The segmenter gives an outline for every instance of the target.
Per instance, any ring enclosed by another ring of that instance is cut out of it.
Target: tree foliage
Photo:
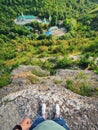
[[[77,53],[84,55],[84,53],[90,53],[90,56],[98,57],[98,8],[98,4],[96,1],[92,0],[0,0],[0,85],[3,86],[9,83],[10,73],[14,67],[17,67],[17,65],[24,64],[38,65],[44,68],[48,69],[53,73],[55,72],[53,67],[62,68],[66,68],[70,66],[72,66],[73,62],[65,56],[63,55]],[[47,25],[40,24],[36,22],[33,22],[24,26],[19,26],[14,23],[14,19],[21,15],[22,11],[24,15],[33,15],[37,16],[41,19],[43,18],[47,18],[48,19],[51,15],[51,22],[49,26]],[[44,35],[44,31],[45,31],[51,26],[55,26],[55,25],[65,27],[67,31],[65,35],[60,37],[55,37],[51,35],[49,36]],[[97,64],[93,64],[84,56],[80,61],[78,64],[84,68],[90,66],[90,69],[92,69],[96,72],[98,72],[98,69]],[[41,58],[44,57],[58,57],[60,56],[63,58],[57,60],[53,63],[49,61],[44,62],[44,63],[40,60],[32,59],[35,57]],[[59,25],[58,20],[62,21],[63,25]],[[31,26],[32,29],[27,29],[27,26]]]

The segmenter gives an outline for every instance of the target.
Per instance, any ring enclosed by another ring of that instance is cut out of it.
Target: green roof
[[[33,15],[23,15],[22,17],[22,15],[18,17],[17,20],[28,19],[35,19],[35,16]]]

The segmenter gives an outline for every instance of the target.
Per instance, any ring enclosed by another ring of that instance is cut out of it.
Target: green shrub
[[[98,87],[96,87],[95,90],[98,91]]]
[[[58,48],[59,52],[61,52],[63,55],[66,54],[67,49],[66,44],[62,44],[60,43],[58,47],[59,49]]]
[[[36,77],[32,75],[31,74],[28,78],[32,84],[35,84],[39,82],[39,79]]]
[[[33,70],[33,72],[32,73],[37,76],[42,77],[43,76],[42,73],[37,70]]]
[[[48,61],[48,60],[44,62],[42,66],[44,70],[45,69],[48,69],[49,70],[53,68],[53,63]]]
[[[77,88],[75,88],[74,83],[74,81],[72,80],[67,80],[66,83],[66,88],[71,90],[72,91],[76,93],[78,93],[77,90]]]
[[[97,50],[98,46],[98,41],[96,41],[94,42],[90,44],[88,44],[90,45],[85,48],[84,49],[83,51],[85,52],[83,53],[87,52],[85,53],[90,52],[96,54],[98,57],[98,48]]]
[[[94,90],[96,95],[98,95],[98,87],[96,87],[95,90]]]
[[[83,96],[92,96],[93,94],[93,90],[88,84],[84,82],[78,83],[78,87],[76,84],[77,84],[77,80],[76,82],[72,80],[67,80],[66,83],[66,88],[69,89],[74,92]]]
[[[94,71],[97,75],[98,73],[98,67],[96,67],[95,69],[94,67]]]
[[[3,51],[3,57],[5,60],[12,59],[16,57],[16,55],[14,51],[13,49],[12,51],[11,47],[9,50],[9,47],[7,51],[6,49],[4,53]]]
[[[0,63],[0,87],[7,86],[5,85],[9,84],[10,80],[10,74],[13,69],[17,67],[18,67],[19,64],[17,63],[11,64],[13,65],[7,65],[9,66],[5,65],[2,65],[2,63]]]
[[[40,46],[39,48],[39,52],[47,52],[48,51],[48,47],[46,46]]]
[[[83,73],[81,72],[79,73],[75,76],[73,80],[69,79],[66,81],[66,88],[69,89],[74,92],[83,96],[92,96],[94,92],[95,94],[96,90],[95,92],[87,82],[86,79],[86,75]]]
[[[54,82],[55,84],[59,84],[63,81],[55,79]]]
[[[97,63],[98,64],[96,60],[96,57],[94,57],[90,56],[90,53],[88,53],[83,56],[81,58],[78,64],[82,69],[85,69],[86,68],[90,70],[95,70],[93,71],[97,73],[98,71],[98,69],[97,65],[98,67]]]
[[[83,82],[80,88],[80,94],[83,96],[92,96],[93,92],[93,90],[88,84],[84,83]]]
[[[58,53],[59,52],[59,48],[58,45],[52,45],[50,48],[51,53]]]
[[[19,67],[19,63],[16,63],[12,65],[11,70],[12,70]]]
[[[37,76],[42,77],[48,76],[48,73],[46,72],[41,72],[41,70],[35,70],[37,69],[33,70],[33,72],[32,73]]]
[[[81,58],[79,62],[79,66],[84,69],[88,67],[90,63],[90,61],[89,61],[87,56],[85,55],[82,57]]]
[[[36,65],[41,67],[43,63],[40,59],[36,58],[32,58],[31,61],[31,65]]]
[[[67,80],[66,83],[67,84],[66,88],[70,89],[73,85],[73,81],[71,80]]]
[[[65,56],[65,57],[57,61],[56,68],[64,68],[68,67],[69,68],[71,66],[72,62],[69,58],[68,60],[68,57]]]
[[[44,52],[40,52],[39,58],[48,57],[49,57],[49,55],[46,51]]]
[[[1,88],[7,85],[8,83],[9,85],[10,79],[10,74],[5,74],[1,76],[0,79],[0,88]]]
[[[50,75],[55,75],[56,74],[56,70],[54,68],[50,68],[52,69],[49,69],[50,73]]]

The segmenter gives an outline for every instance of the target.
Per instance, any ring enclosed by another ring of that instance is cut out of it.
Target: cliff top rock
[[[72,78],[80,71],[74,70],[57,70],[56,75],[54,76],[49,76],[49,72],[39,69],[41,74],[40,78],[39,75],[36,70],[37,75],[32,74],[36,67],[35,68],[31,66],[20,66],[20,67],[12,71],[11,83],[7,86],[0,90],[1,95],[0,110],[0,130],[10,130],[23,119],[23,118],[28,117],[33,121],[40,112],[40,107],[41,103],[45,102],[47,106],[47,115],[48,119],[51,119],[53,114],[53,108],[57,102],[59,103],[61,110],[61,115],[67,122],[70,127],[71,130],[97,130],[98,128],[98,98],[92,97],[84,97],[74,93],[69,90],[65,88],[65,82],[68,77]],[[85,72],[89,79],[97,83],[98,81],[98,76],[92,72],[88,71]],[[31,80],[33,78],[37,79],[35,83],[32,83]],[[57,80],[63,82],[56,82]],[[47,76],[43,75],[47,73]],[[32,77],[30,80],[30,76]]]

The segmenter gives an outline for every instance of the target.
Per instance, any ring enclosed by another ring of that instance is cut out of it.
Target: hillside
[[[98,126],[98,4],[97,0],[0,0],[0,118],[0,130],[9,130],[23,118],[28,116],[32,120],[34,120],[37,113],[42,102],[46,102],[47,106],[49,107],[47,110],[48,117],[50,120],[52,112],[51,108],[57,101],[61,107],[61,115],[65,118],[69,125],[71,130],[97,130]],[[16,25],[15,20],[21,23]],[[26,18],[31,21],[26,23]],[[31,19],[32,16],[36,19]],[[25,24],[21,24],[22,21]],[[61,33],[62,35],[58,34]]]
[[[0,129],[3,130],[8,129],[6,130],[11,130],[14,126],[16,124],[20,122],[24,117],[28,117],[32,120],[34,120],[35,119],[37,114],[40,113],[40,107],[41,103],[45,102],[47,105],[47,115],[49,119],[53,117],[52,116],[53,110],[52,109],[56,103],[59,103],[61,110],[61,116],[66,119],[67,122],[70,127],[70,130],[93,130],[93,129],[97,130],[98,126],[97,124],[98,122],[98,102],[97,98],[93,97],[94,98],[88,97],[84,97],[74,93],[67,89],[66,90],[67,87],[66,80],[71,79],[73,79],[76,75],[80,73],[84,73],[87,77],[88,83],[90,80],[90,84],[92,84],[96,87],[98,87],[98,75],[97,75],[90,71],[86,71],[62,69],[57,70],[55,75],[53,76],[49,76],[49,72],[41,69],[37,66],[25,66],[23,65],[13,70],[11,74],[11,83],[7,86],[5,88],[1,89],[1,92],[0,97],[3,96],[1,99],[0,106],[0,114],[2,118],[0,120]],[[34,74],[32,74],[36,72],[33,70],[38,70],[36,71],[40,72],[40,76],[36,76],[38,75],[38,73]]]
[[[77,0],[79,1],[75,0],[71,1],[72,0],[51,0],[53,1],[47,0],[42,0],[44,1],[36,0],[27,0],[29,1],[23,0],[13,0],[15,1],[9,0],[1,0],[0,2],[1,8],[0,6],[1,13],[4,9],[5,10],[4,14],[9,18],[13,18],[13,16],[15,17],[21,13],[22,12],[26,13],[27,14],[32,14],[37,15],[41,17],[49,17],[47,16],[52,15],[54,18],[55,16],[64,19],[62,18],[67,17],[67,14],[70,18],[70,16],[74,16],[77,17],[77,15],[84,14],[91,10],[95,7],[97,6],[97,4],[90,0],[86,1],[87,0]],[[10,12],[10,16],[9,14]]]
[[[6,0],[1,0],[0,3],[0,19],[1,17],[0,26],[0,77],[1,75],[0,83],[0,87],[7,85],[10,81],[10,74],[12,70],[22,64],[30,65],[37,65],[50,71],[51,74],[53,74],[57,68],[69,68],[73,69],[76,68],[93,70],[96,73],[98,73],[98,58],[97,60],[98,54],[98,21],[97,23],[98,18],[98,14],[96,10],[98,6],[96,2],[90,0],[86,1],[79,1],[73,0],[75,1],[61,0],[63,1],[55,0],[51,1],[47,0],[40,1],[36,0],[16,0],[14,1],[10,0],[4,1]],[[31,14],[39,17],[40,19],[45,17],[47,18],[52,17],[51,24],[47,25],[40,24],[36,22],[32,23],[22,26],[16,25],[13,20],[18,17],[22,13],[29,15]],[[67,30],[65,35],[57,37],[50,35],[44,35],[44,31],[55,25],[60,28],[64,28]],[[70,55],[78,57],[81,57],[77,60],[73,60],[75,58],[69,59]],[[61,20],[62,24],[60,26],[58,20]],[[26,29],[29,25],[32,29]]]
[[[81,69],[88,69],[92,70],[97,73],[98,73],[97,60],[98,52],[97,47],[98,49],[98,24],[97,20],[98,20],[97,10],[98,4],[94,1],[89,0],[87,1],[83,0],[85,1],[78,0],[80,1],[73,0],[75,1],[61,0],[63,1],[57,0],[51,0],[53,1],[45,0],[42,1],[38,0],[30,0],[26,1],[22,0],[16,0],[14,1],[10,0],[4,1],[6,0],[1,0],[0,3],[0,19],[1,17],[0,26],[0,66],[1,64],[0,71],[0,77],[1,75],[0,83],[0,87],[2,87],[10,82],[9,80],[10,78],[10,74],[13,69],[22,64],[30,65],[36,65],[36,64],[54,73],[56,68],[73,68],[74,70],[74,66],[75,66]],[[45,17],[46,18],[52,17],[52,19],[49,25],[45,25],[35,22],[22,26],[17,25],[14,23],[14,19],[18,17],[22,12],[25,14],[29,15],[31,14],[37,16],[41,19]],[[45,31],[49,29],[49,27],[54,26],[54,25],[60,27],[58,28],[62,28],[62,27],[66,29],[66,31],[65,35],[57,37],[55,36],[50,35],[48,36],[44,34]],[[66,58],[69,59],[70,55],[77,56],[81,57],[77,60],[72,59],[65,61]],[[45,61],[41,60],[39,59],[47,57]],[[28,26],[33,29],[27,29]],[[59,24],[59,20],[60,20],[62,24]],[[53,60],[49,60],[47,59],[52,59],[54,56]]]
[[[62,26],[66,26],[64,27],[69,31],[67,32],[71,31],[70,32],[71,37],[81,37],[90,37],[90,35],[95,36],[96,36],[95,30],[94,30],[96,26],[97,28],[97,21],[95,27],[93,23],[93,18],[95,22],[97,19],[97,13],[94,15],[90,15],[89,13],[97,9],[98,5],[97,3],[90,0],[86,1],[87,0],[80,1],[82,0],[77,1],[77,0],[72,1],[66,0],[59,1],[61,0],[51,0],[53,1],[45,0],[42,1],[38,0],[30,0],[26,1],[22,0],[16,0],[14,1],[10,0],[4,1],[6,0],[1,0],[0,3],[0,19],[1,17],[0,23],[1,21],[0,28],[0,33],[4,36],[0,36],[0,38],[4,40],[5,34],[7,36],[6,40],[15,38],[17,36],[21,37],[22,36],[23,36],[33,35],[33,34],[34,32],[30,30],[28,30],[24,27],[20,27],[15,25],[13,21],[15,19],[23,13],[23,14],[28,15],[34,15],[40,18],[46,18],[48,19],[50,15],[52,17],[51,22],[49,26],[54,25],[58,25],[58,20],[62,20],[63,24]],[[40,31],[41,34],[45,28],[47,29],[47,27],[42,27],[44,26],[42,25],[34,24],[31,24],[32,27]],[[84,35],[83,36],[84,32],[86,32],[89,31],[88,33]],[[79,34],[79,36],[77,34],[77,30]],[[34,39],[34,37],[32,36],[32,39]],[[98,30],[98,29],[96,30],[97,32]],[[37,26],[39,27],[34,27]],[[36,40],[36,35],[35,37]]]

